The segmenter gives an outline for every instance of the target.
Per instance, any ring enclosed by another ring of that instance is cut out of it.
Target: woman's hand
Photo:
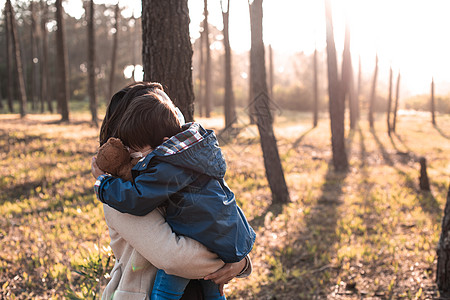
[[[106,173],[105,172],[99,168],[96,162],[96,157],[94,156],[92,157],[91,166],[91,171],[94,178],[99,178],[97,177],[101,175]]]
[[[223,286],[243,271],[247,264],[246,259],[248,258],[245,258],[240,261],[235,263],[227,263],[221,268],[215,272],[210,274],[205,277],[204,276],[204,280],[211,280],[217,284],[219,285],[219,289],[222,296],[223,294]]]

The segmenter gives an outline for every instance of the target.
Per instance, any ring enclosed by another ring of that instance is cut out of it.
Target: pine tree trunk
[[[271,45],[270,43],[268,47],[269,53],[269,91],[269,95],[272,100],[273,100],[273,93],[274,79],[273,60],[273,50]]]
[[[9,13],[9,22],[11,34],[11,39],[13,48],[13,52],[16,64],[16,72],[18,84],[19,86],[18,91],[20,110],[20,114],[23,118],[27,113],[27,106],[25,85],[24,81],[23,72],[23,68],[21,56],[21,52],[18,34],[16,24],[14,11],[11,4],[11,0],[7,0],[7,2]]]
[[[400,71],[397,78],[396,90],[395,105],[394,103],[393,115],[392,132],[394,132],[395,134],[396,129],[397,115],[399,99],[400,80]]]
[[[371,93],[369,107],[369,114],[368,119],[369,117],[369,122],[370,128],[374,128],[374,107],[376,95],[377,76],[378,72],[378,56],[376,56],[376,60],[374,73],[373,78]]]
[[[266,76],[262,24],[263,13],[262,6],[262,0],[254,0],[250,6],[251,24],[251,74],[252,82],[251,87],[253,91],[257,123],[263,155],[266,174],[272,194],[273,203],[287,203],[289,200],[289,194],[284,175],[278,151],[277,142],[274,134],[270,109],[270,100],[268,94]]]
[[[109,81],[109,91],[108,96],[106,99],[107,103],[110,100],[113,95],[115,89],[114,86],[114,81],[116,65],[117,57],[118,40],[119,30],[119,20],[120,16],[119,3],[117,3],[115,7],[115,22],[114,26],[115,32],[113,38],[112,54],[111,61],[111,67]]]
[[[420,169],[419,186],[421,191],[430,191],[430,187],[429,180],[427,173],[427,169],[426,158],[424,157],[420,157],[419,161],[420,165]]]
[[[63,13],[62,0],[56,0],[56,21],[57,23],[56,38],[57,58],[56,56],[57,66],[57,75],[59,82],[58,98],[59,108],[61,115],[61,121],[69,121],[69,109],[68,105],[69,97],[68,70],[68,61],[66,48],[65,44],[64,23]]]
[[[327,41],[327,52],[328,74],[329,106],[332,145],[333,163],[334,167],[337,172],[342,172],[348,170],[348,163],[345,145],[345,138],[344,117],[345,113],[344,108],[344,99],[339,80],[337,66],[337,58],[334,38],[331,5],[331,0],[325,0],[326,23]]]
[[[199,70],[199,81],[198,94],[197,101],[197,105],[200,118],[204,116],[204,108],[205,108],[203,96],[204,96],[204,74],[205,70],[204,57],[204,32],[203,30],[200,34],[200,49]]]
[[[31,22],[31,32],[30,37],[31,41],[31,52],[32,66],[30,83],[31,85],[31,93],[32,109],[35,110],[37,109],[37,86],[36,82],[37,78],[37,65],[38,61],[36,61],[37,57],[36,26],[36,15],[35,4],[33,0],[30,2]]]
[[[444,211],[444,215],[442,221],[441,233],[440,238],[437,249],[437,262],[436,279],[441,299],[446,299],[450,298],[450,186],[447,194],[447,198]]]
[[[361,58],[359,55],[358,72],[358,78],[357,89],[357,93],[355,97],[355,111],[356,119],[359,120],[360,118],[360,99],[362,80],[362,71]]]
[[[11,44],[10,40],[11,36],[10,19],[9,6],[8,2],[6,2],[4,12],[5,32],[6,58],[7,76],[6,80],[7,98],[7,103],[10,114],[14,112],[13,106],[12,93],[12,85],[13,71],[11,63],[12,59],[12,53]]]
[[[143,57],[144,77],[144,81],[160,82],[164,87],[166,92],[175,104],[182,112],[187,122],[193,121],[194,105],[194,96],[192,80],[192,56],[193,52],[189,32],[189,14],[187,0],[148,0],[142,2]]]
[[[356,123],[355,100],[353,77],[353,69],[351,60],[350,43],[350,30],[347,22],[345,32],[345,37],[343,58],[342,67],[342,81],[343,95],[342,95],[344,102],[344,112],[345,110],[345,98],[348,94],[349,104],[349,108],[350,128],[355,130]]]
[[[208,8],[208,1],[204,0],[204,23],[203,28],[204,26],[205,42],[205,47],[206,53],[205,51],[206,58],[205,71],[204,76],[205,74],[205,91],[203,99],[205,106],[205,114],[208,119],[211,115],[212,98],[212,94],[211,87],[212,89],[211,70],[211,56],[209,36]]]
[[[40,77],[41,81],[40,86],[41,84],[41,112],[44,112],[44,104],[47,103],[47,107],[50,113],[53,113],[53,108],[51,99],[48,94],[48,76],[49,78],[48,69],[48,34],[46,25],[47,23],[47,16],[48,10],[47,1],[41,0],[40,2],[42,14],[41,15],[41,29],[42,43],[42,47],[41,64],[40,62],[41,69],[41,73]]]
[[[387,116],[387,128],[388,134],[390,137],[391,133],[391,125],[390,118],[392,102],[392,89],[393,79],[392,66],[390,69],[389,86],[388,97]]]
[[[318,76],[317,47],[314,52],[313,59],[313,91],[314,95],[313,112],[313,127],[317,127],[318,123],[318,104],[319,100],[318,87]]]
[[[227,6],[226,11],[222,8],[223,25],[224,25],[223,31],[224,39],[223,38],[225,53],[225,77],[224,90],[225,124],[226,128],[231,126],[236,120],[235,100],[234,95],[232,81],[232,60],[230,43],[229,38],[229,14],[230,0],[227,0]]]
[[[435,88],[434,79],[433,77],[431,84],[431,104],[430,106],[432,119],[432,123],[435,127],[436,124],[435,111],[435,101],[434,92]]]
[[[89,17],[87,17],[88,14],[86,13],[88,29],[88,86],[90,105],[90,110],[92,118],[92,123],[98,128],[97,111],[96,88],[95,71],[95,43],[96,45],[95,37],[95,33],[94,26],[95,22],[94,15],[94,1],[90,0],[89,5]]]
[[[252,86],[252,79],[251,64],[249,64],[248,80],[249,90],[248,108],[249,116],[249,120],[250,124],[255,124],[256,122],[255,118],[256,114],[255,108],[254,105],[254,100],[253,102],[254,96]],[[249,51],[249,62],[251,59],[251,51]],[[251,16],[250,14],[250,18],[251,20]]]

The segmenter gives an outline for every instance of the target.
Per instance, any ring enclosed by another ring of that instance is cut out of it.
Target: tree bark
[[[347,22],[345,30],[345,34],[344,49],[342,67],[342,80],[343,90],[344,112],[345,110],[345,98],[348,94],[349,104],[349,108],[350,128],[355,130],[356,124],[356,115],[354,86],[353,77],[353,68],[351,59],[350,42],[350,30]]]
[[[392,132],[394,132],[395,134],[396,128],[397,115],[399,99],[400,79],[400,71],[398,74],[396,88],[396,94],[394,107],[393,111],[393,115]]]
[[[269,95],[272,100],[273,100],[273,93],[274,79],[273,60],[273,50],[271,45],[270,43],[268,47],[269,53]]]
[[[36,39],[37,41],[36,27],[37,29],[36,22],[36,15],[35,4],[33,0],[30,1],[31,23],[30,45],[31,47],[31,62],[32,66],[30,83],[31,87],[31,93],[30,93],[32,105],[32,110],[37,110],[37,82],[36,84],[37,76],[37,69],[38,65],[37,56],[37,44]]]
[[[318,104],[319,100],[318,81],[318,72],[317,51],[317,47],[314,52],[313,59],[313,91],[314,95],[313,112],[313,127],[317,127],[318,123]]]
[[[254,0],[252,4],[249,3],[251,22],[251,79],[252,77],[251,87],[253,91],[257,123],[263,155],[266,174],[272,194],[273,203],[287,203],[289,200],[289,195],[277,147],[277,142],[274,134],[270,109],[270,101],[268,94],[266,76],[265,61],[262,25],[263,12],[262,7],[262,0]]]
[[[345,137],[344,118],[345,112],[344,99],[339,80],[337,66],[337,58],[334,37],[332,18],[331,1],[329,0],[325,0],[326,26],[327,53],[328,75],[329,107],[332,145],[333,163],[334,167],[337,172],[342,172],[348,170],[348,163],[345,145]]]
[[[200,49],[199,70],[199,84],[198,91],[197,104],[198,110],[200,117],[203,117],[204,115],[205,106],[203,97],[204,95],[204,78],[205,80],[204,74],[205,70],[204,57],[204,31],[202,30],[200,34]]]
[[[369,117],[369,122],[370,128],[374,128],[374,107],[376,95],[377,76],[378,72],[378,57],[376,54],[376,60],[374,73],[373,78],[371,93],[369,107],[369,114],[368,119]]]
[[[57,74],[59,82],[58,97],[59,108],[61,115],[61,121],[69,121],[69,108],[68,104],[69,98],[68,68],[68,61],[66,48],[65,44],[64,23],[63,13],[62,0],[56,0],[55,4],[56,6],[56,21],[57,23],[56,38],[57,58],[56,56],[57,68]]]
[[[189,34],[189,14],[187,0],[148,0],[142,2],[143,57],[144,79],[146,81],[160,82],[165,88],[166,92],[175,104],[182,112],[187,122],[193,121],[194,105],[194,96],[192,80],[192,56],[193,52]]]
[[[390,69],[389,86],[388,97],[387,116],[387,127],[388,135],[391,136],[391,125],[390,118],[392,102],[392,91],[393,77],[392,66]]]
[[[95,24],[94,13],[94,0],[89,0],[89,16],[86,11],[88,34],[88,85],[90,109],[92,122],[98,128],[97,109],[96,91],[95,64],[95,44],[96,46],[94,24]]]
[[[47,17],[48,9],[47,2],[43,0],[40,1],[41,9],[41,27],[42,47],[41,64],[40,62],[41,72],[40,81],[41,89],[41,112],[44,112],[44,103],[47,103],[47,107],[50,113],[53,113],[53,107],[51,99],[48,94],[48,75],[49,77],[48,70],[48,33],[46,25],[47,25]]]
[[[224,98],[225,126],[226,128],[232,126],[236,121],[236,116],[235,101],[232,80],[232,60],[230,43],[229,38],[229,15],[230,1],[232,0],[227,0],[227,6],[225,11],[223,4],[221,0],[222,13],[223,21],[223,30],[224,40],[223,38],[225,53],[225,67]]]
[[[24,81],[23,72],[23,68],[21,56],[21,52],[18,33],[17,30],[14,11],[11,4],[11,0],[7,0],[8,9],[9,13],[9,21],[11,35],[11,39],[13,48],[13,52],[16,64],[16,72],[18,84],[19,86],[18,91],[20,110],[20,116],[23,118],[27,113],[27,106],[25,85]]]
[[[14,112],[12,96],[12,87],[13,83],[12,81],[13,75],[13,71],[11,63],[12,59],[12,52],[10,39],[11,37],[10,15],[9,10],[9,2],[6,2],[4,11],[5,19],[4,18],[5,26],[6,57],[7,76],[6,80],[7,98],[7,103],[10,114]]]
[[[428,178],[427,171],[426,158],[424,157],[420,157],[419,161],[420,165],[420,173],[419,182],[420,190],[425,191],[430,191],[429,179]]]
[[[249,114],[249,120],[250,124],[255,124],[256,122],[255,118],[256,114],[254,103],[253,98],[254,100],[254,96],[252,86],[252,79],[251,64],[249,64],[248,80],[249,90],[248,108]],[[249,51],[249,60],[251,60],[251,51]],[[251,14],[250,17],[251,19]]]
[[[450,298],[450,187],[449,185],[442,223],[440,239],[438,244],[437,251],[437,263],[436,280],[440,294],[441,299],[446,299]]]
[[[111,61],[111,67],[109,81],[109,90],[108,96],[106,99],[107,102],[109,102],[114,92],[114,81],[116,65],[117,57],[118,40],[119,30],[119,23],[120,15],[119,2],[118,2],[115,7],[115,21],[114,28],[115,30],[113,38],[112,54]]]
[[[212,97],[211,86],[211,55],[209,37],[209,33],[208,10],[208,1],[204,0],[204,21],[203,28],[204,26],[205,44],[205,52],[206,60],[204,76],[205,74],[205,91],[203,99],[205,106],[205,114],[208,119],[211,114],[211,108],[212,102],[211,95]]]
[[[362,71],[361,58],[359,55],[358,72],[358,77],[357,90],[355,98],[355,111],[356,119],[359,120],[360,118],[360,99],[362,80]]]
[[[432,124],[435,125],[436,125],[435,110],[435,102],[434,91],[435,89],[434,78],[432,78],[431,87],[431,103],[430,107],[432,119]]]

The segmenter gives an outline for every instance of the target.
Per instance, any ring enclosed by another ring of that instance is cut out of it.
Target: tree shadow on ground
[[[436,123],[434,126],[434,127],[438,132],[441,136],[447,139],[450,139],[450,135],[448,133],[444,133]]]
[[[409,190],[415,194],[420,205],[423,211],[431,215],[433,222],[436,222],[440,214],[441,209],[439,204],[431,192],[426,192],[418,190],[418,178],[412,178],[412,176],[399,168],[395,166],[395,161],[391,158],[390,154],[386,151],[385,147],[379,139],[376,134],[372,128],[371,132],[373,137],[376,142],[385,162],[390,166],[394,168],[404,179],[404,184]],[[410,150],[404,154],[402,152],[401,159],[397,161],[407,164],[414,163],[415,166],[418,161],[418,156]],[[395,149],[395,144],[391,138],[391,140]],[[410,149],[405,145],[403,146],[407,149]],[[420,170],[416,170],[418,175]]]
[[[252,295],[251,299],[325,299],[330,292],[329,288],[333,285],[332,280],[339,271],[337,266],[333,265],[332,260],[336,255],[337,250],[335,246],[338,241],[336,230],[339,218],[338,208],[342,203],[343,189],[348,172],[335,172],[332,162],[329,162],[327,172],[324,177],[318,198],[313,198],[310,203],[305,203],[299,210],[303,211],[303,219],[298,219],[302,214],[295,213],[289,213],[289,207],[284,212],[284,231],[275,233],[286,235],[287,245],[280,245],[275,249],[271,249],[272,256],[269,260],[270,269],[267,282],[261,284],[261,289],[256,295]],[[268,210],[276,216],[283,211],[283,206],[277,205],[271,205]],[[350,148],[354,134],[353,132],[346,141],[347,147]],[[265,217],[261,216],[258,222],[263,227]],[[295,207],[298,213],[299,208]]]
[[[36,190],[39,189],[41,193],[48,193],[54,195],[57,193],[56,187],[63,183],[69,182],[76,179],[80,177],[89,176],[90,172],[90,169],[85,170],[75,173],[70,176],[63,177],[56,180],[50,180],[47,177],[49,170],[55,167],[57,163],[44,165],[42,169],[42,177],[39,179],[21,184],[14,185],[9,188],[3,188],[2,194],[0,197],[0,204],[9,203],[14,203],[30,197],[37,194]],[[93,189],[94,188],[90,189],[90,193],[93,194]]]
[[[311,132],[315,129],[315,127],[311,127],[311,128],[303,133],[302,134],[301,136],[296,139],[292,145],[292,148],[296,148],[301,143],[305,136]]]
[[[394,162],[390,156],[391,155],[387,152],[385,147],[381,142],[376,133],[374,128],[371,128],[370,131],[373,137],[373,138],[377,145],[382,156],[384,161],[390,166],[394,166]]]
[[[251,224],[255,229],[264,226],[264,221],[267,215],[270,214],[272,218],[273,217],[277,217],[283,211],[283,207],[286,205],[282,203],[271,203],[265,210],[263,213],[258,216],[255,216],[252,221],[251,219]],[[292,148],[297,148],[305,136],[315,129],[315,127],[312,127],[300,135],[292,145]],[[237,136],[242,129],[237,128],[237,134],[235,130],[234,135],[235,136]]]

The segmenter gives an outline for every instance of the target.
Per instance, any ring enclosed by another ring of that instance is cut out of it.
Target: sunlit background
[[[390,65],[395,73],[402,72],[402,96],[429,93],[431,78],[434,77],[436,84],[436,93],[446,94],[450,92],[450,42],[446,33],[450,27],[450,0],[431,0],[427,1],[413,0],[341,0],[332,2],[336,46],[339,54],[343,49],[345,23],[349,22],[351,30],[351,45],[353,60],[353,67],[357,70],[359,56],[361,57],[362,67],[368,77],[373,70],[376,52],[379,57],[379,80],[388,81]],[[307,0],[263,0],[264,14],[264,40],[266,45],[271,44],[277,54],[290,54],[298,52],[311,53],[316,49],[323,50],[326,46],[325,37],[324,2]],[[233,0],[230,4],[230,41],[232,49],[237,52],[249,51],[250,46],[250,33],[248,0]],[[199,37],[203,15],[203,0],[198,0],[188,0],[191,19],[190,33],[193,40]],[[121,0],[120,4],[123,16],[128,17],[133,14],[138,18],[141,13],[141,0]],[[209,23],[222,30],[222,19],[220,1],[209,1]],[[76,18],[81,18],[84,12],[81,0],[70,0],[63,3],[67,13]],[[118,1],[108,0],[99,0],[94,3],[114,4]],[[125,70],[125,76],[131,76],[131,69]],[[275,62],[276,66],[282,71],[283,66]],[[222,47],[222,45],[211,45],[217,47]],[[140,72],[135,72],[137,77]],[[4,6],[4,0],[0,4]]]

